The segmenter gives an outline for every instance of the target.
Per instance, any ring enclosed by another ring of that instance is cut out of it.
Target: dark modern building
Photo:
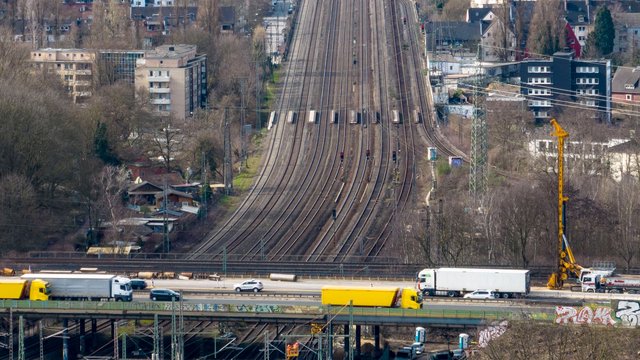
[[[555,104],[569,104],[581,108],[594,110],[594,115],[605,121],[611,121],[611,60],[600,61],[575,60],[573,51],[556,52],[550,59],[528,59],[521,62],[520,67],[520,77],[521,93],[528,98],[529,107],[534,113],[537,122],[544,121],[552,116]]]
[[[130,84],[134,84],[135,80],[135,72],[137,59],[143,58],[145,53],[143,50],[99,50],[97,55],[98,65],[102,71],[100,75],[102,83],[113,83],[119,81],[124,81]]]

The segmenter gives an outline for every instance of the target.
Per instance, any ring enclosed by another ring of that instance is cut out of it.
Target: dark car
[[[169,301],[173,300],[177,301],[181,299],[181,295],[180,293],[170,289],[163,289],[157,288],[159,289],[152,289],[149,296],[151,300],[156,301]]]
[[[148,285],[146,281],[142,279],[131,279],[130,285],[133,290],[142,290],[146,289]]]

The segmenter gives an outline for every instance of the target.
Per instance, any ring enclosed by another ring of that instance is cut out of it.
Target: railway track
[[[414,27],[414,13],[409,3],[401,0],[366,0],[313,2],[304,0],[300,2],[281,94],[277,106],[278,120],[268,137],[269,148],[265,153],[264,162],[254,185],[236,211],[220,226],[209,233],[206,240],[185,257],[190,260],[217,258],[229,253],[242,253],[245,261],[285,261],[289,255],[303,255],[307,261],[341,263],[368,256],[372,262],[382,255],[391,238],[396,245],[403,234],[403,218],[413,211],[415,203],[415,185],[418,150],[422,144],[434,144],[445,155],[450,153],[432,129],[431,109],[421,70],[423,65],[418,49],[419,38]],[[354,110],[359,116],[359,124],[349,124],[349,115]],[[417,109],[423,116],[422,124],[414,124],[413,113]],[[395,110],[402,116],[401,123],[391,123]],[[308,122],[311,110],[319,112],[317,120]],[[296,121],[287,124],[289,111],[297,115]],[[333,124],[332,111],[338,113],[338,122]]]

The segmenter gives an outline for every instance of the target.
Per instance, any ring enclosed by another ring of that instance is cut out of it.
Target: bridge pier
[[[95,349],[97,346],[97,319],[91,319],[91,329],[92,349]]]
[[[328,338],[327,345],[327,349],[328,357],[329,359],[333,359],[333,325],[330,321],[327,326],[327,340]]]
[[[355,325],[355,356],[358,357],[361,355],[361,325]]]
[[[380,330],[379,325],[374,325],[374,351],[376,352],[380,351]]]
[[[79,322],[79,334],[80,332],[79,339],[79,355],[84,355],[86,346],[85,345],[85,319],[81,319],[77,322]]]
[[[69,336],[68,329],[68,319],[63,319],[63,334],[62,338],[63,340],[62,359],[65,360],[69,360],[68,351],[68,340]]]
[[[344,324],[344,348],[345,358],[351,360],[349,356],[350,352],[350,327],[348,324]]]

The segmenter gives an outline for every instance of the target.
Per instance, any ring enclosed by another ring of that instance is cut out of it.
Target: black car
[[[146,281],[142,279],[131,279],[130,285],[133,290],[142,290],[146,289],[148,285]]]
[[[169,301],[173,300],[177,301],[181,299],[181,295],[180,293],[170,289],[165,289],[155,288],[157,289],[152,289],[149,296],[151,300],[156,301]]]

